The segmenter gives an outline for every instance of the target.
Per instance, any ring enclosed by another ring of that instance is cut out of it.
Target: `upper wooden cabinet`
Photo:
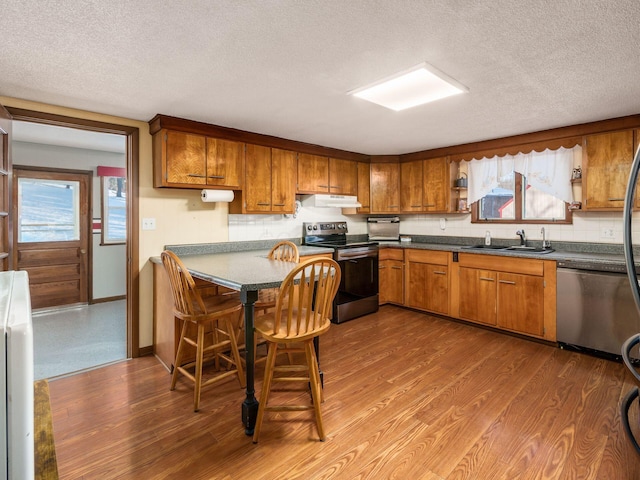
[[[357,195],[357,164],[355,161],[332,158],[308,154],[299,153],[297,169],[298,174],[297,185],[297,193],[305,194],[322,193],[327,193],[347,195]]]
[[[373,163],[371,166],[370,186],[371,190],[371,213],[400,213],[400,195],[399,191],[400,167],[398,163]]]
[[[202,189],[211,186],[219,188],[237,189],[242,187],[242,170],[245,147],[244,143],[212,138],[200,135],[163,129],[153,135],[154,187],[172,187]]]
[[[295,213],[295,179],[291,172],[295,170],[296,152],[248,144],[246,149],[245,166],[245,185],[243,191],[237,192],[233,201],[229,206],[229,213]]]
[[[628,130],[601,134],[584,136],[583,145],[583,209],[588,210],[621,210],[624,205],[624,200],[629,173],[634,153],[634,139],[632,130]]]
[[[357,162],[357,197],[362,207],[357,209],[357,213],[370,213],[371,196],[370,191],[370,164],[362,162]]]
[[[449,163],[446,157],[423,160],[400,163],[400,180],[401,210],[406,213],[439,212],[447,212],[449,208]]]

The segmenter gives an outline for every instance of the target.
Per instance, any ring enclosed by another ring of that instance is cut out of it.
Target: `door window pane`
[[[33,242],[79,241],[79,212],[80,184],[76,181],[52,180],[24,178],[18,178],[18,243]]]

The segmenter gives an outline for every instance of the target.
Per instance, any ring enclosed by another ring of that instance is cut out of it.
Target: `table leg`
[[[240,295],[244,308],[245,334],[246,388],[246,398],[242,405],[242,421],[245,428],[245,434],[249,436],[253,435],[258,409],[258,402],[255,397],[254,378],[255,355],[254,342],[254,304],[258,297],[258,291],[241,291]]]

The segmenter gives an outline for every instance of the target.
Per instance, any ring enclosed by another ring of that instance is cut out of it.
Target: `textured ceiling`
[[[233,0],[108,0],[25,0],[4,2],[0,18],[0,95],[25,99],[146,121],[159,113],[367,154],[398,154],[640,113],[640,8],[637,0],[495,0],[491,1],[429,0]],[[469,93],[397,113],[346,95],[348,91],[426,61],[468,87]]]

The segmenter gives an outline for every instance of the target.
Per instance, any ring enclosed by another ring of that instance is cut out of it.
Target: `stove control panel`
[[[339,222],[307,222],[303,223],[303,235],[319,235],[342,234],[346,234],[348,231],[347,226],[347,222],[343,221]]]

